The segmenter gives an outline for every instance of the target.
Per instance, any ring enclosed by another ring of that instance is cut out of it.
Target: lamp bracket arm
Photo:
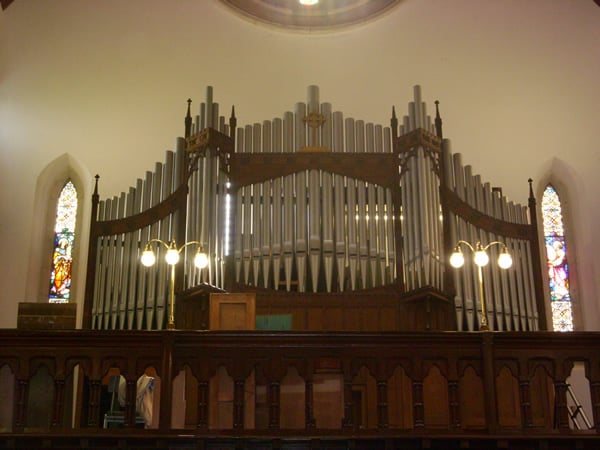
[[[170,248],[170,244],[162,240],[157,238],[153,238],[146,243],[146,249],[149,249],[151,244],[155,242],[162,245],[166,248]]]

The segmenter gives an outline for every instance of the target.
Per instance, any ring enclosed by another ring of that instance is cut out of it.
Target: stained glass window
[[[567,249],[564,232],[561,204],[558,194],[552,186],[548,185],[545,190],[542,200],[542,211],[549,283],[553,325],[554,331],[573,331],[573,325],[567,253]]]
[[[77,207],[77,192],[72,182],[68,181],[63,188],[59,196],[56,211],[56,219],[54,231],[54,248],[52,256],[51,272],[50,277],[49,301],[53,303],[64,303],[69,302],[72,273],[72,251],[75,235],[75,230]]]

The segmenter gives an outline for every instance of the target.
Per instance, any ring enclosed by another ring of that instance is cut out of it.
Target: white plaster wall
[[[446,137],[451,138],[454,151],[464,153],[463,161],[515,201],[527,202],[527,179],[547,180],[553,167],[568,167],[567,173],[555,174],[569,189],[568,194],[577,267],[577,293],[582,302],[582,319],[586,329],[600,329],[597,293],[600,268],[594,256],[600,253],[598,200],[600,149],[600,86],[600,8],[591,0],[406,0],[392,12],[364,26],[330,34],[289,34],[259,26],[227,12],[216,0],[17,0],[0,15],[0,235],[3,247],[0,268],[5,280],[0,295],[0,327],[15,327],[18,302],[27,300],[27,277],[36,218],[33,214],[36,180],[49,163],[65,153],[72,154],[88,173],[101,175],[100,191],[102,198],[122,192],[174,146],[175,137],[182,134],[186,98],[202,101],[206,84],[215,86],[215,99],[227,113],[235,103],[239,126],[276,117],[305,99],[308,84],[321,86],[321,99],[349,116],[388,125],[392,104],[403,115],[415,84],[420,84],[431,111],[434,99],[440,99]],[[83,284],[79,285],[74,295],[81,302]]]

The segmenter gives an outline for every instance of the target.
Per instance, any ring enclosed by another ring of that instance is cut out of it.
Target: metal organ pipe
[[[356,217],[357,212],[356,197],[356,180],[346,177],[345,181],[346,185],[346,214],[347,226],[347,250],[350,274],[350,286],[352,290],[356,290],[356,284],[358,264],[357,222]],[[355,121],[351,118],[345,118],[345,147],[347,152],[351,153],[355,153]]]
[[[309,264],[311,279],[312,291],[317,293],[318,287],[322,247],[321,240],[321,200],[322,196],[321,189],[321,171],[317,170],[308,170],[308,191],[307,189],[308,209],[304,210],[308,217],[308,246]],[[314,124],[306,123],[305,117],[315,114],[320,114],[319,93],[317,85],[308,87],[308,105],[302,120],[303,129],[306,133],[303,145],[318,147],[321,143],[320,128]],[[304,212],[301,208],[298,213],[299,215]],[[302,133],[299,137],[302,139]]]
[[[335,247],[335,253],[338,284],[339,291],[343,291],[345,288],[346,267],[348,263],[348,250],[346,245],[348,233],[346,202],[346,196],[345,177],[337,174],[333,176],[334,186],[334,205]],[[344,120],[341,112],[334,112],[333,117],[333,146],[332,151],[336,153],[340,153],[344,151]]]
[[[284,217],[283,238],[284,272],[287,292],[291,290],[292,272],[292,267],[294,255],[294,228],[295,224],[294,219],[294,179],[293,175],[284,176]],[[291,154],[294,150],[294,143],[293,138],[294,122],[293,115],[290,111],[284,114],[283,129],[283,152]]]
[[[283,177],[278,177],[273,180],[273,227],[271,240],[272,244],[273,278],[274,289],[279,289],[280,280],[282,243],[282,228],[283,224],[282,211],[282,202],[284,193],[282,189]],[[273,122],[273,151],[281,151],[282,147],[282,119],[276,118]]]
[[[263,220],[263,187],[262,183],[256,183],[252,185],[251,208],[252,218],[251,249],[252,271],[253,272],[252,283],[255,287],[259,285],[260,267],[261,263],[262,243],[261,221]],[[253,127],[252,153],[261,153],[261,125],[257,123]]]
[[[321,171],[322,187],[322,212],[321,216],[322,236],[322,245],[323,261],[325,277],[325,286],[326,292],[332,292],[334,259],[334,212],[333,208],[334,202],[334,175],[326,171]],[[330,103],[323,103],[321,106],[321,112],[325,119],[322,129],[321,142],[322,146],[332,149],[333,139],[332,112]],[[313,280],[318,280],[318,272],[313,271]]]
[[[262,183],[261,218],[262,218],[261,227],[261,242],[262,278],[262,284],[265,288],[269,287],[269,281],[271,269],[271,252],[272,244],[270,239],[273,235],[273,201],[274,193],[272,189],[273,180],[269,180]],[[262,153],[271,153],[272,149],[272,129],[270,121],[264,121],[262,125]]]

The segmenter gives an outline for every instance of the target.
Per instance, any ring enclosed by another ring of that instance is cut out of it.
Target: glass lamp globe
[[[194,262],[196,267],[200,269],[207,267],[208,263],[208,257],[206,253],[199,251],[198,251],[195,256]]]
[[[474,261],[477,266],[481,267],[486,266],[489,262],[489,257],[486,252],[486,251],[482,249],[478,249],[474,254]]]
[[[141,262],[144,266],[149,267],[155,264],[156,258],[153,251],[149,249],[145,249],[142,254],[141,258]]]
[[[505,248],[500,254],[498,258],[498,265],[503,269],[507,269],[511,267],[513,262],[511,256]]]
[[[461,250],[457,247],[454,252],[452,254],[450,258],[450,262],[451,266],[455,268],[459,268],[463,266],[464,264],[464,257]]]
[[[179,253],[176,248],[172,247],[170,248],[169,248],[165,256],[165,261],[170,265],[176,265],[179,260]]]

